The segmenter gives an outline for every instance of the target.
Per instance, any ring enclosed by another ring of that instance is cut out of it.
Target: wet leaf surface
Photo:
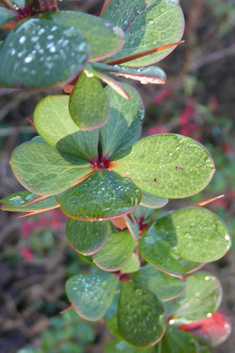
[[[146,348],[153,345],[155,343],[162,337],[165,329],[166,320],[163,306],[161,302],[155,294],[149,290],[132,282],[127,281],[122,283],[118,311],[118,326],[120,334],[127,342],[136,347],[142,348]]]
[[[106,271],[116,271],[124,267],[131,259],[136,243],[128,230],[124,230],[116,233],[110,234],[107,239],[104,245],[93,257],[94,262],[97,266]]]
[[[30,18],[20,22],[9,34],[0,49],[0,83],[5,86],[9,87],[24,88],[43,88],[50,87],[74,77],[77,74],[86,66],[91,54],[91,50],[89,45],[79,30],[74,27],[57,26],[53,22],[37,18]]]
[[[62,210],[68,217],[84,220],[95,220],[110,219],[130,212],[138,206],[141,198],[141,193],[130,179],[121,177],[117,174],[106,169],[101,170],[97,169],[93,174],[80,183],[66,191],[63,195],[60,201]]]
[[[122,28],[125,34],[126,45],[111,59],[122,57],[130,54],[135,53],[167,44],[173,43],[179,41],[182,37],[184,29],[184,19],[181,8],[175,0],[164,0],[130,0],[128,1],[112,0],[104,13],[103,18]],[[128,62],[127,65],[133,67],[148,66],[161,60],[169,54],[171,53],[174,48],[173,48],[135,60]]]
[[[95,274],[83,274],[72,277],[66,282],[66,293],[68,297],[72,304],[79,315],[88,320],[97,320],[101,319],[104,315],[107,309],[113,300],[115,295],[116,288],[118,283],[118,279],[114,275],[100,270],[100,271]]]
[[[131,178],[134,182],[141,190],[160,197],[173,198],[184,198],[199,192],[210,182],[215,170],[214,163],[209,154],[202,145],[190,138],[174,134],[160,134],[144,138],[135,143],[132,147],[124,151],[115,158],[115,166],[113,170],[122,175]]]
[[[187,324],[195,322],[203,319],[207,317],[211,317],[213,313],[217,309],[220,304],[222,296],[222,289],[220,284],[217,278],[205,272],[198,272],[187,277],[186,289],[183,294],[174,300],[174,312],[172,316],[172,321],[169,323],[180,324]]]
[[[91,255],[97,252],[104,244],[107,238],[108,234],[108,225],[106,221],[100,222],[90,222],[80,221],[73,219],[69,218],[67,222],[66,230],[66,234],[68,241],[76,251],[84,255]]]

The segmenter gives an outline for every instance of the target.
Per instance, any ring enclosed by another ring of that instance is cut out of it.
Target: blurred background
[[[235,233],[235,54],[235,0],[180,0],[186,19],[186,25],[184,37],[185,43],[178,46],[174,52],[158,64],[168,75],[167,85],[148,85],[127,81],[139,91],[146,107],[146,116],[143,123],[143,136],[167,132],[178,133],[189,136],[202,143],[210,152],[215,162],[217,170],[212,181],[204,191],[190,199],[173,201],[166,206],[171,210],[223,194],[224,197],[207,206],[226,222],[234,239]],[[64,283],[69,276],[84,272],[88,266],[66,244],[65,230],[66,218],[60,211],[56,210],[24,219],[18,219],[16,214],[0,211],[0,353],[55,353],[78,353],[89,352],[102,353],[106,342],[111,338],[103,323],[87,323],[71,311],[59,315],[69,304],[64,292]],[[34,109],[38,101],[47,95],[61,92],[57,90],[32,93],[0,88],[0,198],[23,189],[12,174],[9,159],[14,148],[35,136],[34,130],[25,119],[32,118]],[[235,242],[229,253],[222,259],[204,268],[218,276],[222,284],[224,293],[221,310],[225,313],[235,328]],[[59,1],[59,8],[77,10],[99,15],[104,0],[83,0],[79,1]],[[211,352],[217,353],[234,353],[235,338],[232,334],[226,342]],[[7,31],[0,30],[0,41],[6,37]]]

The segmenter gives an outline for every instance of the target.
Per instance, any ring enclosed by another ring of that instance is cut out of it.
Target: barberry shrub
[[[106,353],[131,352],[186,353],[208,352],[207,346],[220,344],[230,333],[230,325],[221,313],[216,312],[221,300],[221,287],[216,277],[206,272],[194,272],[207,263],[219,259],[228,251],[231,241],[227,227],[220,218],[204,207],[204,203],[189,207],[170,211],[161,209],[168,203],[168,199],[186,198],[199,192],[207,186],[215,171],[214,163],[208,151],[199,143],[188,137],[167,133],[150,136],[139,140],[144,112],[144,107],[139,93],[130,85],[116,81],[110,74],[152,84],[165,84],[166,76],[162,69],[152,65],[164,58],[180,43],[184,28],[183,14],[178,0],[106,0],[100,17],[72,11],[59,11],[54,1],[31,0],[26,2],[2,0],[0,7],[0,25],[11,31],[0,46],[0,82],[3,86],[30,89],[40,89],[57,86],[63,87],[66,94],[48,96],[39,102],[34,112],[33,125],[40,135],[14,149],[10,162],[13,172],[21,184],[27,189],[1,199],[3,211],[24,212],[26,216],[61,207],[61,211],[68,216],[66,235],[71,247],[91,263],[91,271],[68,279],[65,290],[72,306],[80,316],[88,320],[105,319],[108,327],[116,338],[106,346]],[[104,89],[101,81],[107,84]]]

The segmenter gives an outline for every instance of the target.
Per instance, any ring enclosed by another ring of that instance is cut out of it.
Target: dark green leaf
[[[1,207],[2,210],[18,212],[27,212],[46,209],[52,209],[59,205],[58,204],[58,203],[53,196],[36,202],[25,206],[23,205],[25,204],[31,201],[32,201],[38,197],[39,196],[28,191],[20,191],[20,192],[12,194],[0,200],[0,203],[4,203]]]
[[[141,205],[142,205],[146,207],[153,208],[155,209],[164,207],[168,202],[168,199],[156,196],[146,192],[142,191],[142,196]]]
[[[90,45],[92,50],[91,61],[98,61],[107,58],[120,50],[123,46],[125,42],[124,35],[123,31],[119,28],[106,21],[99,17],[80,12],[66,11],[59,11],[43,14],[42,16],[49,19],[52,19],[54,23],[64,26],[68,27],[73,26],[79,30],[87,40]]]
[[[109,342],[105,347],[105,353],[146,353],[151,353],[153,352],[153,348],[141,349],[141,350],[138,348],[132,346],[125,341],[118,338],[117,338],[114,340]]]
[[[231,241],[227,227],[220,218],[210,211],[204,208],[195,207],[191,207],[178,210],[156,221],[155,226],[156,233],[155,234],[157,238],[168,244],[176,255],[187,260],[201,263],[214,261],[222,257],[228,250],[231,244]]]
[[[15,19],[16,17],[16,12],[13,11],[3,7],[0,7],[0,27],[2,26],[9,21]]]
[[[133,53],[137,53],[145,50],[172,43],[178,42],[182,37],[184,30],[184,20],[181,8],[178,5],[178,1],[171,0],[167,1],[163,0],[132,0],[120,2],[119,0],[112,0],[104,13],[103,18],[122,28],[125,34],[126,45],[115,55],[111,58],[113,59],[129,55]],[[171,53],[174,48],[172,48],[135,60],[128,62],[127,65],[134,67],[148,66],[161,60],[169,54]]]
[[[133,253],[131,258],[130,260],[125,267],[124,266],[121,270],[122,273],[132,273],[138,271],[140,267],[140,261],[138,256],[134,253]]]
[[[185,283],[182,279],[176,278],[165,273],[150,265],[148,265],[143,267],[137,272],[130,275],[130,277],[134,282],[147,288],[154,292],[160,299],[164,301],[173,299],[181,294],[185,287]]]
[[[66,230],[66,234],[68,241],[73,247],[76,251],[84,255],[91,255],[97,252],[104,244],[107,238],[108,234],[108,222],[90,222],[80,221],[69,218],[67,222]]]
[[[101,319],[104,315],[107,309],[112,302],[114,298],[116,289],[118,283],[118,279],[114,275],[100,270],[100,271],[95,274],[83,274],[72,277],[66,282],[66,292],[68,297],[77,313],[84,318],[88,320],[97,320]]]
[[[102,63],[93,63],[92,65],[96,70],[107,71],[113,73],[118,76],[123,76],[123,77],[139,81],[143,84],[148,84],[146,83],[155,84],[165,84],[166,82],[166,74],[161,68],[153,66],[150,66],[146,68],[141,68],[139,69],[122,66],[117,65],[111,66],[113,65],[106,65]]]
[[[106,169],[101,170],[97,169],[94,173],[82,182],[71,188],[64,193],[61,199],[61,208],[64,213],[70,217],[82,220],[98,220],[114,218],[119,215],[124,215],[130,212],[137,207],[141,197],[140,191],[136,188],[134,184],[130,179],[121,177],[115,173]]]
[[[169,326],[167,329],[165,334],[162,340],[162,352],[165,353],[198,353],[198,345],[197,343],[191,335],[174,327]]]
[[[69,111],[69,96],[63,95],[53,95],[45,98],[38,103],[34,112],[34,123],[38,132],[47,143],[55,147],[60,151],[66,153],[88,160],[92,159],[98,155],[98,144],[99,132],[98,130],[90,131],[81,131],[71,118]]]
[[[139,242],[139,249],[140,253],[145,260],[154,266],[174,276],[181,278],[185,278],[185,271],[179,263],[172,255],[168,247],[158,238],[146,232],[144,232]]]
[[[98,79],[91,74],[85,70],[80,76],[74,88],[70,97],[69,104],[69,110],[72,118],[76,125],[83,130],[88,130],[95,129],[102,126],[107,122],[110,115],[110,111],[108,99],[102,86]]]
[[[124,267],[130,260],[135,247],[136,243],[128,230],[124,230],[117,233],[110,234],[107,239],[103,247],[93,256],[94,262],[97,266],[106,271],[116,271]]]
[[[14,174],[21,184],[27,189],[36,194],[49,196],[57,194],[67,189],[77,181],[86,175],[91,172],[90,164],[84,160],[80,159],[77,157],[58,152],[55,148],[47,144],[46,142],[38,140],[34,140],[22,144],[13,151],[10,162]]]
[[[21,22],[13,29],[5,40],[0,50],[0,83],[7,87],[28,88],[41,88],[50,87],[65,81],[76,76],[84,68],[88,61],[91,53],[90,46],[86,42],[79,30],[74,27],[57,26],[53,22],[37,18],[29,18]]]
[[[215,170],[214,164],[209,154],[202,145],[188,137],[171,134],[160,134],[147,137],[137,142],[130,148],[124,151],[115,158],[115,166],[113,170],[120,174],[130,178],[134,181],[136,185],[144,191],[157,196],[171,198],[183,198],[197,193],[207,186],[213,175]]]
[[[102,146],[102,150],[104,154],[113,158],[113,155],[132,145],[139,137],[141,132],[141,122],[144,116],[144,108],[143,103],[139,94],[136,90],[127,84],[123,84],[123,86],[130,96],[130,100],[128,101],[120,96],[119,94],[109,87],[104,88],[109,101],[111,109],[111,113],[110,118],[107,124],[100,129],[100,141]]]
[[[132,282],[127,281],[122,283],[118,310],[118,325],[120,334],[127,342],[136,347],[145,348],[151,346],[161,339],[165,329],[166,319],[163,306],[161,302],[155,294],[149,290]]]
[[[211,317],[213,312],[217,309],[220,304],[222,295],[222,291],[221,286],[217,278],[205,272],[198,272],[187,277],[187,281],[186,288],[185,292],[174,300],[174,312],[172,316],[173,317],[170,323],[175,324],[186,324],[201,320],[207,317]]]

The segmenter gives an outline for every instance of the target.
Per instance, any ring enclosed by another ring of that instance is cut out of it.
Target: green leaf
[[[137,207],[140,201],[141,197],[140,191],[136,188],[134,184],[130,179],[121,177],[117,174],[106,169],[101,170],[97,169],[92,175],[82,182],[71,188],[64,193],[61,199],[61,210],[67,215],[72,218],[83,220],[101,220],[114,218],[118,216],[127,214]]]
[[[146,207],[153,208],[155,209],[164,207],[168,202],[169,200],[165,198],[159,197],[146,192],[142,191],[142,196],[141,205],[145,206]]]
[[[123,84],[123,86],[130,96],[130,100],[128,101],[123,98],[112,89],[106,86],[105,91],[108,98],[111,110],[110,118],[107,124],[103,126],[100,130],[100,140],[102,148],[103,153],[108,156],[112,158],[116,154],[124,149],[129,147],[139,138],[141,131],[141,122],[144,116],[144,108],[142,100],[138,92],[133,88],[127,84]]]
[[[103,88],[101,84],[97,78],[85,71],[80,76],[71,94],[69,102],[69,110],[72,118],[76,125],[83,130],[88,130],[95,129],[102,126],[107,123],[110,113],[109,103],[107,97]]]
[[[181,265],[184,269],[186,273],[186,274],[190,274],[198,270],[204,266],[206,264],[204,263],[200,263],[194,262],[187,260],[181,258],[176,256],[176,258]]]
[[[133,253],[130,260],[127,264],[127,265],[122,268],[121,271],[123,273],[132,273],[138,271],[140,267],[140,261],[138,256],[134,253]]]
[[[92,50],[91,61],[97,61],[105,59],[119,51],[123,46],[125,42],[124,35],[123,31],[119,28],[106,21],[99,17],[80,12],[68,11],[58,11],[40,15],[43,17],[53,20],[53,22],[60,25],[69,27],[72,26],[78,29],[83,35],[86,39],[90,45]]]
[[[25,206],[23,205],[25,204],[36,199],[39,196],[28,191],[21,191],[17,193],[14,193],[0,200],[0,204],[1,203],[5,204],[0,207],[1,209],[6,211],[23,212],[27,212],[46,209],[52,209],[59,205],[58,204],[58,203],[53,196],[36,202],[32,204]]]
[[[47,144],[46,142],[38,140],[28,142],[24,143],[15,149],[12,154],[10,162],[14,175],[24,187],[30,191],[39,195],[44,195],[49,196],[57,194],[67,189],[75,183],[75,182],[91,172],[90,164],[87,162],[77,157],[65,154],[58,151],[53,147]]]
[[[121,336],[130,344],[136,347],[145,348],[151,346],[159,341],[164,333],[166,321],[163,304],[161,302],[155,294],[149,290],[132,282],[127,281],[122,283],[118,311],[118,325]]]
[[[69,96],[63,95],[52,95],[54,96],[49,96],[43,99],[38,103],[34,112],[34,123],[38,132],[45,141],[52,146],[56,147],[59,151],[73,155],[87,160],[91,160],[98,155],[98,146],[99,132],[98,130],[90,131],[81,131],[71,118],[69,111]]]
[[[174,327],[171,327],[169,325],[164,336],[162,340],[162,352],[167,353],[198,353],[198,345],[194,338],[189,334]]]
[[[169,248],[161,241],[156,237],[146,232],[143,232],[142,236],[139,242],[139,251],[141,255],[147,262],[163,271],[168,273],[173,276],[181,278],[185,278],[185,271],[179,263],[172,255]]]
[[[112,302],[114,298],[116,289],[118,283],[118,279],[114,275],[100,270],[100,271],[95,274],[83,274],[72,277],[66,282],[66,293],[74,308],[79,315],[84,318],[92,321],[101,319],[104,315],[107,309]]]
[[[228,250],[231,244],[231,241],[227,227],[220,218],[210,211],[204,208],[195,207],[191,207],[178,210],[156,221],[155,226],[156,233],[155,234],[157,238],[168,244],[176,255],[187,260],[201,263],[214,261],[222,257]]]
[[[137,69],[123,66],[115,65],[114,66],[101,63],[93,63],[92,65],[96,70],[107,71],[113,73],[118,76],[121,76],[126,78],[135,80],[139,81],[143,84],[148,84],[146,83],[155,84],[165,84],[167,78],[165,73],[161,68],[153,66],[150,66],[146,68],[145,67]]]
[[[73,27],[56,26],[53,22],[37,18],[29,18],[22,21],[11,31],[1,47],[0,52],[0,83],[7,87],[26,88],[44,88],[56,85],[76,76],[86,65],[89,59],[91,52],[90,46],[86,42],[79,30]]]
[[[126,91],[121,83],[106,75],[102,73],[95,70],[94,69],[90,64],[88,64],[85,71],[86,71],[92,75],[93,75],[101,80],[108,85],[115,91],[125,99],[129,100],[130,98],[130,97]]]
[[[148,266],[141,267],[139,271],[130,275],[130,277],[134,282],[147,288],[155,293],[162,301],[171,300],[180,295],[185,288],[185,282],[181,279],[173,277],[165,273],[150,265],[146,265]]]
[[[177,1],[171,0],[167,1],[163,0],[132,0],[120,2],[119,0],[112,0],[104,13],[103,18],[122,28],[125,34],[126,45],[115,55],[110,59],[115,59],[135,53],[172,43],[178,42],[182,37],[184,30],[184,19],[181,8]],[[172,48],[135,60],[128,62],[127,66],[135,67],[148,66],[161,60],[172,52],[173,48]]]
[[[222,296],[222,289],[220,284],[217,278],[205,272],[198,272],[187,277],[187,281],[186,288],[185,292],[174,300],[174,312],[172,316],[171,324],[188,324],[196,321],[201,320],[207,317],[211,317],[212,313],[216,310],[220,304]]]
[[[84,255],[91,255],[98,251],[104,244],[107,238],[108,234],[108,222],[88,222],[80,221],[69,218],[67,222],[66,230],[66,234],[68,241],[76,251]]]
[[[104,245],[93,257],[94,262],[97,266],[106,271],[116,271],[124,267],[130,260],[134,250],[136,243],[132,237],[128,230],[124,230],[117,233],[110,234],[107,239]]]
[[[215,170],[214,164],[209,154],[202,145],[188,137],[172,134],[160,134],[158,135],[153,135],[138,141],[130,148],[124,151],[119,155],[115,157],[115,166],[113,170],[120,174],[130,178],[134,181],[136,185],[144,191],[157,196],[169,198],[182,198],[190,196],[197,193],[206,187],[213,175]]]
[[[120,353],[118,352],[125,353],[151,353],[153,352],[153,348],[141,349],[141,350],[138,348],[132,346],[125,341],[118,338],[117,338],[114,340],[109,342],[105,347],[105,353]]]
[[[0,27],[2,26],[9,21],[15,19],[16,17],[16,12],[15,12],[12,10],[2,7],[0,7]]]

